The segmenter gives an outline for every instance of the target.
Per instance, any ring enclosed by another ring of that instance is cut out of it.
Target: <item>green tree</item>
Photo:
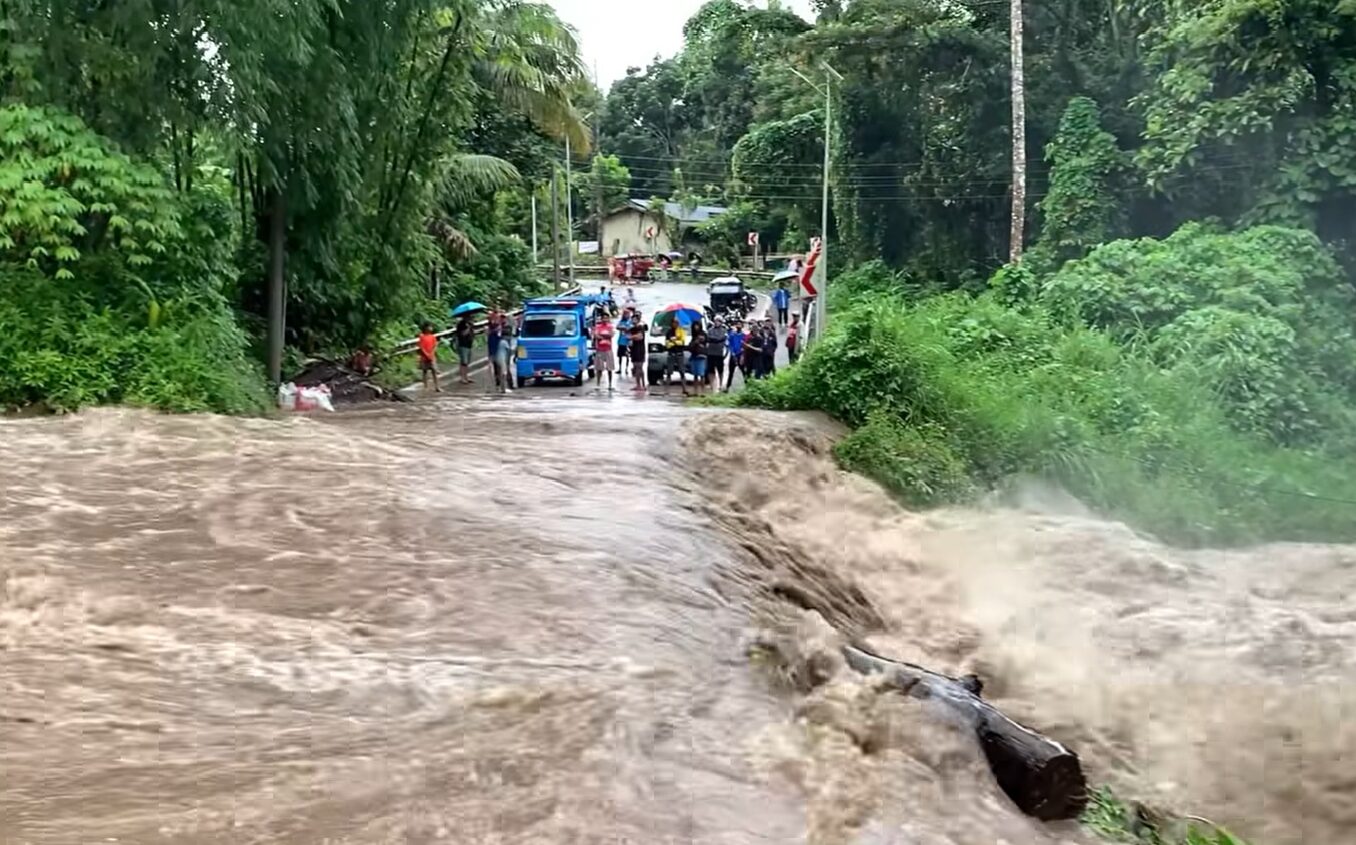
[[[590,169],[577,175],[575,191],[588,208],[592,209],[595,237],[598,237],[599,222],[606,213],[626,204],[631,198],[631,173],[616,155],[596,155],[592,160]]]
[[[1118,183],[1128,164],[1113,135],[1102,129],[1097,104],[1087,97],[1075,97],[1069,102],[1056,135],[1046,149],[1046,160],[1052,164],[1047,195],[1039,205],[1042,215],[1040,238],[1034,257],[1040,260],[1057,264],[1082,255],[1090,248],[1116,237],[1121,232],[1124,207]]]
[[[1196,4],[1168,4],[1165,18],[1150,31],[1148,60],[1153,85],[1135,100],[1145,119],[1144,144],[1137,157],[1154,187],[1167,193],[1191,216],[1217,215],[1230,220],[1264,221],[1311,227],[1326,240],[1340,246],[1349,265],[1356,261],[1356,148],[1350,140],[1356,136],[1356,3],[1318,0],[1215,0]]]

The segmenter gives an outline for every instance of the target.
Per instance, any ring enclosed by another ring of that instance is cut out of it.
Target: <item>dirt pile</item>
[[[1339,842],[1356,829],[1356,784],[1350,775],[1356,754],[1356,694],[1349,681],[1356,666],[1356,547],[1279,544],[1239,551],[1183,551],[1162,546],[1122,526],[1077,512],[1048,513],[1057,496],[1033,496],[1048,512],[1009,509],[904,512],[871,482],[839,471],[832,461],[833,428],[810,418],[741,413],[703,416],[688,425],[685,441],[705,465],[722,468],[702,481],[720,523],[754,559],[745,576],[771,595],[821,616],[834,630],[865,639],[875,650],[951,673],[976,672],[986,679],[986,696],[1012,715],[1078,750],[1091,777],[1151,803],[1208,816],[1264,843]],[[966,762],[957,769],[903,766],[890,773],[861,774],[884,759],[853,739],[876,730],[861,708],[918,706],[897,702],[827,707],[846,718],[810,718],[809,743],[825,725],[838,725],[832,783],[846,770],[858,805],[894,805],[915,822],[928,815],[928,830],[945,830],[946,819],[930,817],[939,802],[987,834],[1022,843],[1078,835],[1051,827],[1022,830],[1025,819],[991,815],[988,808],[1004,806],[982,776],[963,786],[953,773],[973,770],[973,750],[956,743]],[[911,725],[912,740],[891,746],[905,759],[948,734],[932,720]],[[813,701],[835,695],[858,702],[863,683],[849,678],[814,691],[805,704],[815,713],[827,712]],[[779,637],[816,637],[788,613],[768,621]],[[921,781],[947,784],[933,799],[911,792]],[[827,805],[845,806],[840,794]]]

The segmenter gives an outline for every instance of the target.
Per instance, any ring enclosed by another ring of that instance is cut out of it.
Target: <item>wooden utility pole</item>
[[[559,229],[558,169],[553,166],[551,185],[551,237],[554,292],[559,292],[561,288],[561,275]]]
[[[1023,35],[1023,0],[1011,0],[1011,18],[1010,29],[1012,125],[1012,199],[1010,245],[1010,263],[1020,262],[1023,253],[1026,190],[1026,158]]]

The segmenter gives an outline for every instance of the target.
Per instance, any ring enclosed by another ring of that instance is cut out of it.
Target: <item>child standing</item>
[[[436,359],[436,352],[438,344],[438,339],[431,324],[426,322],[421,328],[421,332],[418,338],[418,352],[424,390],[428,390],[430,375],[435,392],[441,392],[438,377]]]

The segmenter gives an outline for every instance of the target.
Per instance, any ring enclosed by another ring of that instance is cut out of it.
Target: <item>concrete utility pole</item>
[[[531,215],[532,237],[532,260],[535,265],[539,260],[538,228],[536,196],[534,187],[531,197]]]
[[[567,224],[567,255],[569,262],[568,271],[570,284],[573,288],[575,281],[575,260],[573,242],[572,188],[571,165],[571,143],[567,133],[565,140],[565,164],[566,184],[565,188]]]
[[[1023,35],[1023,0],[1011,0],[1011,21],[1010,28],[1012,127],[1012,199],[1010,245],[1010,262],[1016,264],[1022,258],[1024,236],[1026,185],[1026,170]]]
[[[558,216],[559,207],[558,196],[558,170],[553,166],[551,185],[551,237],[554,292],[558,293],[561,288],[561,276]]]
[[[817,339],[822,336],[827,320],[826,306],[828,275],[828,240],[830,192],[832,120],[831,94],[833,81],[843,82],[843,77],[825,61],[821,61],[821,66],[825,73],[825,79],[822,87],[794,68],[790,70],[825,97],[824,153],[820,242],[821,248],[816,271],[819,281],[814,320],[813,337]]]
[[[567,219],[567,251],[569,262],[569,280],[572,288],[575,283],[575,268],[576,258],[574,244],[573,208],[572,201],[572,156],[570,139],[567,133],[565,140],[566,205]],[[592,118],[594,113],[590,112],[580,119],[587,126],[587,121]]]

